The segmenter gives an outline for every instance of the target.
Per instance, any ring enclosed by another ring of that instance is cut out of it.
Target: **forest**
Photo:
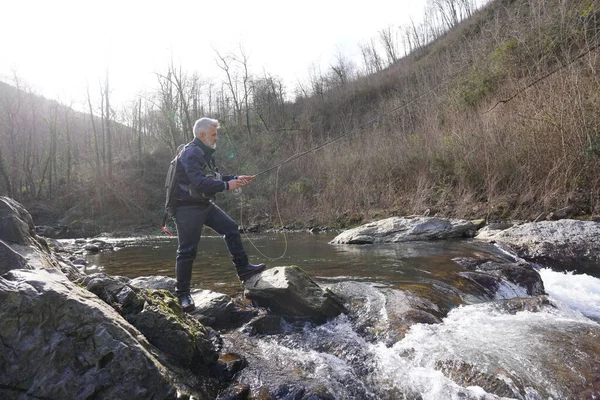
[[[164,202],[164,179],[177,145],[191,141],[193,121],[205,115],[221,121],[219,145],[216,156],[222,172],[257,174],[269,169],[244,189],[240,197],[223,194],[216,202],[243,225],[297,228],[320,226],[346,227],[393,215],[423,214],[502,221],[547,218],[560,209],[573,218],[594,218],[600,216],[600,52],[600,4],[592,0],[494,0],[481,5],[471,0],[429,0],[422,21],[405,26],[383,28],[378,36],[361,42],[362,63],[353,62],[340,53],[327,69],[315,68],[307,81],[287,88],[275,71],[255,73],[242,43],[234,53],[214,53],[221,77],[208,77],[166,60],[164,71],[157,74],[155,87],[119,107],[111,103],[110,75],[100,84],[101,96],[88,95],[85,111],[38,96],[17,73],[10,82],[0,82],[0,195],[12,197],[26,206],[37,224],[59,226],[85,236],[107,231],[159,232]]]

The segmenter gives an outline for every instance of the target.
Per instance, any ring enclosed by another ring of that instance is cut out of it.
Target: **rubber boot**
[[[195,305],[190,293],[190,283],[192,272],[193,257],[190,258],[178,256],[176,271],[177,278],[176,289],[176,295],[184,312],[190,312],[195,309]]]
[[[184,312],[190,312],[195,309],[195,305],[190,293],[190,281],[177,281],[176,290],[176,294],[178,298],[180,305]]]
[[[253,265],[249,263],[247,255],[243,247],[241,237],[238,232],[237,234],[231,234],[225,235],[225,239],[229,251],[232,257],[233,265],[234,263],[239,280],[243,282],[266,269],[266,265],[264,264]]]
[[[240,281],[244,282],[253,276],[265,270],[266,265],[263,263],[256,265],[251,264],[248,262],[248,258],[245,254],[242,256],[236,256],[232,257],[233,262],[235,266],[238,277]]]

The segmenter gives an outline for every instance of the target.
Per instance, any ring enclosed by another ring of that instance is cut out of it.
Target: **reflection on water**
[[[500,254],[496,248],[481,242],[464,240],[455,241],[416,242],[376,245],[328,245],[335,233],[310,234],[306,233],[287,233],[288,247],[283,258],[273,262],[260,255],[258,251],[273,259],[281,256],[285,249],[285,238],[283,233],[267,233],[249,236],[256,248],[244,237],[244,244],[252,262],[266,262],[268,267],[291,265],[299,265],[317,281],[353,280],[378,282],[397,288],[413,287],[430,283],[434,278],[438,281],[453,283],[462,267],[451,260],[456,257],[487,257]],[[89,272],[104,272],[111,275],[120,275],[134,278],[139,276],[160,275],[175,277],[175,256],[177,245],[177,239],[162,237],[151,237],[135,241],[120,249],[87,256]],[[223,239],[215,235],[206,235],[201,238],[199,254],[194,264],[192,283],[194,287],[212,290],[232,295],[242,291],[238,281]]]

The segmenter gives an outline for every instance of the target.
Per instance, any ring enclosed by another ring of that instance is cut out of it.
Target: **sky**
[[[188,72],[197,72],[204,78],[224,79],[223,73],[216,65],[215,48],[222,54],[236,52],[241,45],[247,54],[250,72],[260,74],[265,71],[282,79],[290,92],[298,81],[305,82],[312,67],[319,65],[326,70],[338,52],[360,63],[360,44],[377,36],[379,31],[390,26],[396,28],[409,22],[410,18],[420,21],[426,0],[372,0],[365,2],[330,0],[307,0],[296,2],[262,0],[170,1],[105,0],[101,2],[60,0],[46,1],[0,0],[0,9],[3,15],[0,27],[0,80],[11,81],[15,73],[19,79],[40,94],[76,106],[84,104],[87,85],[95,94],[108,71],[113,103],[123,104],[134,100],[135,96],[156,87],[156,73],[164,72],[171,62]]]

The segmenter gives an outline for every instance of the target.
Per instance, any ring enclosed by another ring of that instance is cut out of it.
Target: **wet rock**
[[[318,285],[300,268],[295,266],[277,267],[269,269],[248,279],[244,284],[244,295],[262,307],[268,308],[276,314],[324,319],[334,317],[345,311],[343,303],[329,291],[323,289]]]
[[[497,299],[502,298],[533,296],[541,295],[545,294],[543,282],[538,272],[529,264],[525,262],[514,263],[502,261],[486,261],[482,263],[467,264],[465,267],[471,271],[460,273],[461,276],[475,282],[489,292],[492,297]]]
[[[472,236],[472,232],[477,230],[479,225],[471,221],[454,219],[448,219],[433,217],[409,216],[411,217],[394,217],[366,224],[356,228],[345,231],[333,239],[330,243],[335,244],[358,244],[389,243],[424,240],[434,240],[465,237]]]
[[[210,326],[222,326],[232,322],[235,320],[234,315],[237,311],[232,298],[227,295],[207,290],[202,290],[198,289],[190,292],[196,306],[195,310],[191,314],[191,315]]]
[[[492,304],[503,313],[514,314],[525,311],[530,312],[539,312],[548,309],[554,309],[558,308],[550,301],[549,296],[543,295],[525,298],[516,298],[497,301]]]
[[[282,317],[277,315],[266,314],[258,316],[247,323],[244,327],[245,332],[251,335],[265,335],[276,334],[281,333],[282,329]]]
[[[98,298],[69,281],[62,273],[56,270],[14,270],[0,278],[0,383],[0,398],[51,398],[55,399],[82,398],[112,399],[119,398],[142,399],[148,398],[165,399],[175,399],[175,391],[164,369],[144,347],[150,347],[141,334]]]
[[[206,330],[200,323],[183,312],[179,306],[177,299],[166,291],[155,291],[150,294],[145,294],[143,310],[134,315],[126,315],[127,320],[142,332],[149,342],[176,360],[182,365],[198,373],[208,371],[216,361],[217,354],[209,338]]]
[[[582,273],[600,273],[600,223],[592,221],[583,221],[562,219],[558,221],[543,221],[519,225],[497,232],[484,231],[479,234],[475,238],[495,242],[501,247],[529,261],[548,266],[558,270],[572,270]]]
[[[119,312],[123,317],[144,334],[150,343],[176,360],[183,366],[206,370],[216,361],[217,355],[206,330],[198,321],[182,311],[176,298],[169,292],[160,290],[152,291],[131,286],[126,278],[112,277],[105,274],[92,274],[84,278],[80,283],[85,287]]]
[[[421,298],[409,292],[385,288],[378,288],[369,283],[351,281],[334,284],[329,289],[344,300],[355,329],[369,340],[378,340],[390,345],[402,339],[410,326],[416,323],[432,324],[441,322],[440,318],[434,314],[439,314],[440,310],[438,306],[429,300]]]
[[[220,354],[217,364],[218,375],[223,383],[224,382],[231,381],[235,375],[247,366],[248,364],[247,360],[242,355],[235,353]]]
[[[517,388],[509,377],[510,373],[503,371],[498,371],[494,374],[483,372],[476,367],[465,362],[453,360],[446,361],[438,361],[435,368],[439,370],[446,376],[460,385],[465,387],[474,386],[481,386],[486,392],[496,394],[494,395],[510,398],[522,398],[520,393],[524,388]],[[507,377],[503,379],[496,375],[503,375]]]
[[[236,384],[228,388],[218,395],[220,396],[216,400],[244,400],[249,399],[250,393],[250,386],[247,384]]]
[[[54,238],[58,235],[56,231],[53,227],[49,226],[45,226],[41,225],[43,226],[35,226],[35,231],[37,235],[42,236],[49,238]]]
[[[93,244],[87,244],[84,248],[88,253],[95,254],[99,252],[100,252],[100,248],[97,245]]]
[[[132,279],[129,283],[131,285],[139,288],[157,290],[167,290],[173,292],[175,291],[176,283],[176,279],[164,276],[147,276],[145,277],[140,277]]]
[[[82,258],[74,258],[76,259],[72,260],[72,264],[76,265],[85,266],[89,263],[84,259]]]
[[[585,319],[577,320],[573,319],[568,321],[557,321],[558,325],[538,324],[530,331],[535,340],[529,341],[534,347],[523,349],[530,352],[526,360],[537,359],[539,366],[534,375],[526,366],[520,365],[509,367],[503,362],[501,354],[490,358],[485,362],[471,362],[454,359],[437,360],[435,366],[451,379],[462,386],[479,386],[489,393],[503,398],[534,399],[594,399],[588,395],[600,393],[600,381],[597,376],[600,371],[600,329],[597,324]],[[495,303],[494,306],[502,309],[506,306],[513,309],[510,313],[525,311],[537,312],[554,305],[545,305],[546,299],[541,295],[539,298],[507,300]]]

